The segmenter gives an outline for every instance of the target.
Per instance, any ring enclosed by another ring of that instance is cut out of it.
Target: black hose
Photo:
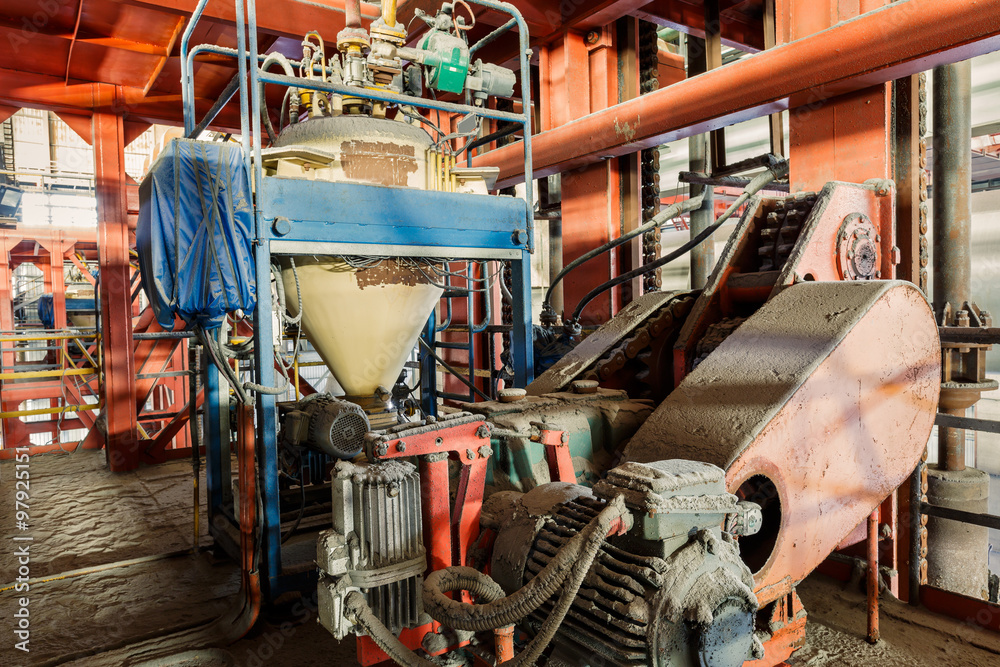
[[[663,223],[682,213],[695,210],[701,207],[704,195],[703,194],[671,205],[641,226],[590,251],[579,257],[563,268],[560,272],[552,281],[546,292],[543,304],[544,309],[551,310],[550,303],[552,292],[561,280],[571,271],[588,261],[658,227]]]
[[[266,102],[265,91],[266,84],[262,81],[259,86],[262,103],[261,106],[261,119],[272,145],[274,145],[277,139],[276,133],[271,121]],[[260,68],[262,71],[266,71],[272,64],[277,63],[281,65],[287,77],[292,77],[296,76],[287,58],[279,52],[273,52],[266,57]],[[279,111],[279,124],[281,120]]]
[[[582,312],[591,301],[604,292],[640,276],[653,271],[679,258],[706,240],[733,215],[733,213],[751,197],[773,181],[788,175],[788,161],[783,161],[757,176],[748,185],[744,191],[716,221],[691,240],[674,251],[655,261],[616,277],[591,290],[578,304],[570,320],[572,322],[578,322]]]
[[[507,127],[472,141],[460,150],[460,153],[470,151],[503,138],[512,134],[522,127],[514,122]]]
[[[575,564],[586,562],[588,555],[592,561],[614,521],[625,514],[624,501],[620,497],[613,500],[579,533],[567,542],[544,568],[524,586],[509,596],[484,604],[470,604],[448,598],[446,593],[458,590],[466,590],[489,597],[497,585],[490,577],[471,568],[453,567],[433,572],[424,580],[424,609],[437,621],[449,627],[476,632],[506,627],[521,621],[557,592],[568,579]]]
[[[351,621],[364,629],[369,636],[386,654],[393,662],[404,667],[441,667],[436,663],[419,656],[406,646],[391,632],[384,625],[372,611],[362,594],[357,591],[351,591],[345,599],[345,611]]]
[[[544,621],[538,633],[520,654],[496,667],[528,667],[534,664],[551,641],[568,612],[614,521],[625,515],[624,499],[620,496],[609,502],[608,506],[576,536],[560,549],[553,561],[528,584],[512,596],[504,597],[502,588],[487,576],[471,568],[453,567],[431,573],[424,585],[426,607],[429,582],[435,601],[445,600],[463,608],[462,615],[470,615],[490,606],[510,606],[509,614],[515,610],[511,601],[534,582],[542,578],[554,561],[561,560],[565,571],[557,584],[551,587],[552,592],[531,609],[520,609],[517,613],[524,612],[522,618],[538,607],[561,587],[562,591],[554,608]],[[435,663],[416,654],[391,633],[372,611],[361,592],[351,591],[345,601],[345,611],[352,622],[362,627],[372,639],[394,662],[405,667],[438,667]],[[444,593],[458,590],[467,590],[483,600],[488,600],[486,605],[470,605],[448,599]],[[514,622],[495,626],[496,628],[510,626]],[[431,616],[438,620],[434,612],[427,608]]]

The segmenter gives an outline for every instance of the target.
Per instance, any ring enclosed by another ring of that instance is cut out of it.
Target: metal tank
[[[290,310],[297,318],[301,299],[303,330],[346,393],[346,398],[364,407],[370,416],[381,412],[385,421],[392,422],[384,403],[430,315],[444,291],[436,285],[435,270],[442,265],[417,258],[320,256],[281,259],[282,279]],[[278,176],[337,182],[355,182],[395,188],[427,189],[436,171],[427,162],[433,155],[431,138],[425,130],[400,121],[360,116],[336,116],[310,119],[287,127],[264,157],[269,172]]]

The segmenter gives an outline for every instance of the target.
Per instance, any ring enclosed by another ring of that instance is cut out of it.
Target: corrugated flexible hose
[[[433,619],[449,627],[476,632],[492,630],[513,625],[525,618],[561,589],[561,593],[551,614],[547,616],[538,633],[525,650],[503,665],[510,667],[521,667],[533,664],[552,640],[565,617],[613,524],[627,514],[623,498],[619,496],[614,499],[579,533],[563,546],[546,567],[514,594],[504,597],[502,588],[487,575],[468,567],[450,567],[431,573],[424,582],[424,607]],[[433,667],[434,663],[417,655],[403,644],[375,616],[360,593],[352,592],[346,599],[346,610],[385,653],[398,663],[407,667]],[[469,591],[486,604],[470,604],[448,598],[446,593],[460,590]]]

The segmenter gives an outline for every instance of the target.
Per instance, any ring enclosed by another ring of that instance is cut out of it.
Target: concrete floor
[[[186,551],[193,545],[190,463],[182,461],[120,475],[107,473],[101,452],[82,452],[71,455],[47,455],[31,459],[30,531],[17,531],[12,510],[0,511],[0,612],[0,665],[71,665],[82,667],[141,665],[136,646],[162,646],[161,636],[208,623],[226,611],[239,587],[239,575],[233,563],[216,561],[207,549],[196,554]],[[884,641],[873,647],[865,643],[864,596],[860,590],[815,576],[798,588],[811,619],[806,646],[791,659],[794,667],[982,667],[1000,665],[1000,637],[888,600],[883,602],[882,629]],[[308,598],[298,605],[267,610],[250,635],[220,652],[198,651],[203,661],[171,663],[178,665],[354,666],[354,641],[337,642],[316,623]],[[20,594],[11,588],[17,575],[13,536],[31,535],[31,576],[39,580],[30,589],[31,638],[29,655],[13,649],[14,612]],[[13,463],[0,461],[0,507],[14,507]],[[203,533],[199,540],[206,548],[211,540]]]

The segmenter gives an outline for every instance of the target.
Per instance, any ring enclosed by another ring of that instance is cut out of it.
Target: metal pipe
[[[193,548],[196,552],[199,548],[200,532],[200,433],[197,404],[199,371],[200,365],[200,347],[196,344],[191,344],[189,350],[189,367],[190,371],[189,390],[189,425],[192,448],[193,498]]]
[[[935,68],[933,91],[933,240],[934,308],[940,324],[951,325],[952,321],[944,322],[942,318],[949,307],[953,317],[971,297],[971,60]],[[938,465],[947,471],[965,470],[965,430],[939,427],[938,442]],[[954,416],[964,416],[964,410],[944,410]]]
[[[480,107],[473,108],[466,105],[437,100],[411,97],[386,90],[367,88],[362,90],[357,87],[321,81],[317,79],[305,80],[267,72],[259,74],[258,80],[267,83],[284,85],[285,86],[357,97],[394,104],[437,110],[465,115],[472,110],[476,115],[495,120],[523,124],[527,121],[524,115]],[[245,64],[245,59],[239,60]]]
[[[382,12],[381,15],[384,23],[391,28],[395,26],[397,21],[396,15],[397,11],[397,4],[396,0],[382,0],[381,7]],[[358,10],[360,14],[360,0],[351,0],[358,4]],[[352,4],[350,0],[345,6]]]
[[[185,78],[186,74],[182,65],[182,78],[181,82],[182,92],[182,106],[184,115],[185,135],[189,136],[195,126],[195,110],[193,89],[189,90],[188,83]],[[186,59],[190,39],[208,3],[208,0],[199,0],[195,9],[182,36],[181,45],[181,52],[182,64]]]
[[[961,309],[971,294],[971,60],[935,68],[933,84],[933,179],[934,306],[939,318],[946,304],[951,304],[953,313]]]
[[[878,526],[880,515],[880,508],[877,507],[868,517],[867,528],[867,610],[868,630],[867,641],[871,644],[876,644],[879,640],[879,549]]]
[[[231,80],[202,120],[198,123],[190,133],[185,135],[188,139],[196,139],[214,120],[221,111],[231,100],[239,88],[239,75],[235,74]]]
[[[910,536],[908,572],[909,580],[908,603],[916,607],[919,603],[919,593],[922,582],[921,565],[924,556],[922,535],[923,527],[923,522],[920,509],[923,497],[923,474],[927,465],[922,459],[917,465],[910,479],[910,505],[909,512]]]
[[[966,0],[910,0],[890,4],[798,40],[774,47],[694,78],[686,80],[583,117],[532,137],[535,178],[570,170],[698,134],[711,129],[797,107],[814,108],[831,98],[926,70],[931,67],[995,51],[1000,45],[1000,0],[982,0],[971,13]],[[501,170],[497,187],[507,187],[524,181],[520,148],[506,146],[474,158],[474,166],[498,166]],[[844,44],[865,44],[865,49],[844,50]],[[766,87],[747,84],[755,81],[767,81]],[[834,51],[843,57],[829,58]]]
[[[701,207],[690,212],[690,238],[695,238],[714,223],[714,187],[700,184],[689,184],[689,198],[701,197]],[[710,237],[707,241],[692,248],[690,258],[691,289],[702,289],[707,283],[715,263],[714,240]],[[690,171],[698,173],[709,173],[709,135],[703,134],[690,137],[688,141]]]
[[[344,8],[346,19],[346,28],[359,29],[361,28],[361,15],[360,0],[346,0]]]
[[[470,58],[479,50],[491,43],[507,32],[517,24],[516,19],[512,19],[489,34],[488,34],[470,48],[469,52]]]
[[[562,219],[561,214],[549,218],[549,268],[550,286],[548,302],[554,312],[562,319],[564,315],[564,287],[561,283],[560,276],[564,267]]]

